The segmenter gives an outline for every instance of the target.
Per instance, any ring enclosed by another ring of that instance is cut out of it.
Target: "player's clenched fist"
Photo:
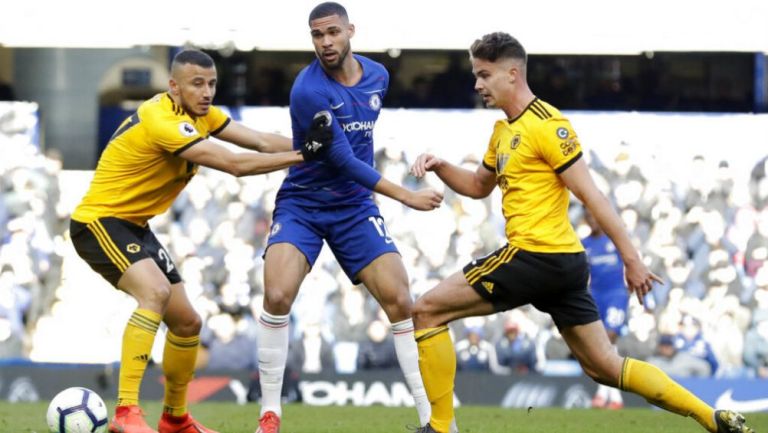
[[[415,162],[412,166],[410,170],[412,175],[419,178],[424,176],[427,171],[433,171],[439,168],[440,164],[442,166],[443,160],[431,154],[426,153],[418,156]]]
[[[428,188],[412,192],[409,195],[403,202],[406,205],[411,208],[424,211],[431,210],[438,208],[442,202],[443,198],[443,194],[432,189]]]
[[[310,161],[318,159],[325,155],[332,144],[333,140],[333,132],[331,127],[332,117],[328,111],[322,111],[315,114],[312,123],[300,150],[305,161]]]

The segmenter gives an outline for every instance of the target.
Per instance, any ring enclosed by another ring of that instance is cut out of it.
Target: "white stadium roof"
[[[358,29],[353,44],[356,51],[382,51],[392,49],[466,49],[472,41],[483,34],[499,30],[509,32],[521,40],[529,52],[540,54],[633,54],[648,51],[713,51],[768,52],[768,0],[736,0],[725,2],[710,0],[651,0],[635,1],[583,0],[555,0],[543,2],[512,0],[489,0],[476,2],[425,0],[341,0]],[[186,43],[209,48],[230,46],[242,50],[311,50],[306,20],[309,12],[318,0],[247,1],[239,0],[132,0],[128,2],[89,0],[8,0],[3,2],[0,45],[8,47],[46,47],[113,48],[147,45],[181,46]]]

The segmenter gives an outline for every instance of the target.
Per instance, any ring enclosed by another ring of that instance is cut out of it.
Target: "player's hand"
[[[625,262],[625,277],[628,289],[630,293],[634,293],[642,306],[644,303],[643,298],[652,290],[654,282],[660,283],[664,282],[661,278],[649,271],[645,265],[639,260],[632,262]]]
[[[323,157],[331,146],[333,141],[333,131],[331,126],[332,118],[328,111],[322,111],[315,114],[311,125],[306,135],[305,141],[300,148],[301,153],[305,161],[312,161]]]
[[[432,210],[438,208],[442,202],[443,198],[443,194],[430,188],[420,190],[411,192],[403,202],[407,206],[414,209],[424,211]]]
[[[411,174],[416,177],[419,178],[423,177],[428,171],[433,171],[439,168],[443,164],[443,160],[431,154],[425,153],[418,156],[416,160],[412,166],[410,170]]]

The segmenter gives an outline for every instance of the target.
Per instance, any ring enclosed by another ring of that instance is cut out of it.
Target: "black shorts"
[[[594,300],[588,289],[589,267],[585,252],[573,253],[534,253],[507,245],[482,258],[473,261],[464,267],[464,274],[468,282],[480,296],[492,303],[496,311],[506,311],[523,305],[530,304],[542,311],[550,314],[558,328],[585,324],[600,320],[599,313]]]
[[[95,271],[101,275],[115,287],[123,274],[131,264],[146,258],[152,258],[161,270],[172,284],[181,282],[181,278],[169,255],[148,227],[142,227],[122,219],[111,217],[104,217],[87,224],[72,220],[70,222],[70,235],[76,251]]]

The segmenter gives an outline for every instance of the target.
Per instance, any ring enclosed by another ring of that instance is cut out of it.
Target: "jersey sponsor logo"
[[[768,410],[768,398],[764,398],[745,400],[737,400],[733,398],[733,389],[728,389],[719,396],[715,403],[715,407],[726,407],[732,410],[740,412],[756,412]]]
[[[370,97],[369,101],[369,105],[372,110],[376,111],[380,110],[381,106],[382,106],[381,97],[377,94],[372,94]]]
[[[556,131],[557,136],[561,139],[565,139],[568,138],[569,134],[569,132],[567,128],[563,127],[559,127]]]
[[[510,147],[513,151],[514,150],[520,145],[521,141],[521,137],[520,133],[517,133],[512,139],[510,143]]]
[[[181,122],[179,125],[179,131],[183,136],[188,137],[192,137],[198,135],[198,134],[196,130],[193,125],[188,122]]]
[[[509,154],[501,153],[497,155],[497,164],[496,168],[497,174],[502,173],[509,160],[510,156]]]
[[[577,145],[578,143],[575,138],[571,138],[566,141],[561,143],[560,146],[563,156],[567,156],[571,154],[576,151]]]
[[[135,253],[133,254],[140,252],[141,248],[140,245],[139,245],[135,243],[131,243],[126,246],[126,250],[130,253]]]
[[[336,105],[330,104],[330,108],[333,110],[336,110],[342,107],[342,106],[346,103],[342,102]]]
[[[279,222],[275,222],[277,223],[274,223],[270,232],[270,236],[273,236],[280,232],[280,231],[282,227],[280,223]]]
[[[346,123],[342,123],[341,125],[345,133],[360,131],[371,131],[374,129],[376,121],[373,120],[369,121],[357,121]]]

